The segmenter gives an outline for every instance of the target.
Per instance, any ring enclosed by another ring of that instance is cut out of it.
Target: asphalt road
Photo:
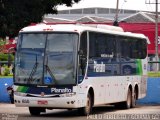
[[[43,113],[39,116],[31,116],[28,110],[28,108],[24,107],[15,107],[15,105],[13,104],[4,104],[0,103],[0,120],[100,120],[104,119],[111,120],[116,120],[120,119],[127,120],[148,120],[152,119],[156,120],[160,120],[160,105],[137,105],[136,108],[128,109],[129,110],[124,109],[120,109],[116,108],[113,106],[105,106],[95,107],[93,110],[93,114],[89,116],[80,116],[77,110],[56,109],[52,110],[47,110],[47,112],[45,113]]]

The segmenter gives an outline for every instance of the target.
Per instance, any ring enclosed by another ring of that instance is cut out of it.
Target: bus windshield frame
[[[16,85],[47,86],[55,86],[76,85],[77,83],[76,69],[77,65],[77,54],[78,48],[79,34],[75,32],[21,32],[19,35],[15,60],[15,75],[14,84]]]

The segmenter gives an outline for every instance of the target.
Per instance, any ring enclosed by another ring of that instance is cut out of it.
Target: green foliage
[[[8,54],[0,53],[0,61],[8,61]],[[14,55],[11,54],[11,61],[15,60],[14,59]]]
[[[9,70],[8,66],[5,65],[4,68],[3,76],[4,74],[4,76],[8,76],[10,73],[10,68]]]
[[[32,23],[37,23],[41,22],[44,15],[47,14],[56,14],[57,12],[57,5],[61,5],[64,4],[67,6],[71,6],[73,3],[81,1],[79,0],[22,0],[1,0],[0,3],[0,36],[4,38],[7,36],[12,37],[18,36],[17,35],[19,30],[24,27],[27,26]]]
[[[5,63],[2,67],[1,65],[1,73],[0,75],[1,77],[4,76],[2,77],[7,76],[13,76],[13,73],[10,71],[12,71],[12,67],[8,67]]]
[[[1,39],[0,40],[0,46],[6,45],[5,44],[6,42]]]
[[[6,54],[2,54],[4,53],[0,54],[0,61],[7,61],[8,59],[8,55]]]
[[[160,77],[160,72],[148,72],[148,77]]]

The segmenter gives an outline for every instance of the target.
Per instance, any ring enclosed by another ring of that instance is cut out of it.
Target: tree
[[[5,38],[6,36],[13,37],[17,36],[18,33],[20,29],[31,24],[32,23],[37,23],[41,22],[45,14],[57,14],[57,6],[60,5],[64,4],[67,6],[73,6],[71,5],[78,2],[81,0],[0,0],[0,37],[1,37]]]

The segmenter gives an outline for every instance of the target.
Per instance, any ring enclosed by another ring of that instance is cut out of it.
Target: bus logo
[[[51,93],[71,93],[72,91],[72,89],[68,88],[60,88],[62,89],[55,88],[51,88]]]
[[[105,72],[105,65],[102,61],[101,64],[98,64],[97,61],[94,61],[94,72]]]

